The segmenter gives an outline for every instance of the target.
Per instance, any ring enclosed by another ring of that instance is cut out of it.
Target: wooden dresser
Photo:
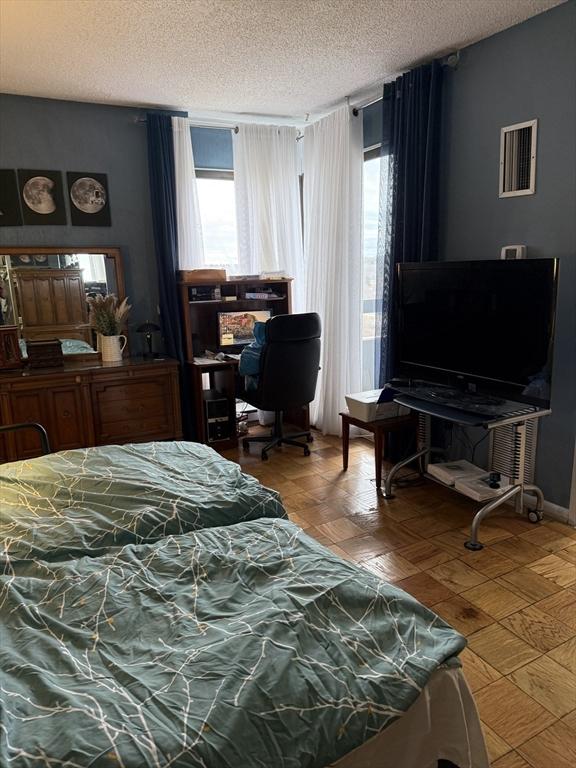
[[[7,424],[33,421],[42,424],[48,432],[52,451],[97,445],[172,439],[180,439],[182,435],[180,407],[178,363],[168,359],[158,360],[126,359],[119,363],[83,362],[67,363],[64,368],[39,370],[24,369],[0,372],[0,424]],[[0,436],[0,462],[34,457],[40,453],[40,440],[33,431],[27,430],[16,435],[8,434]]]

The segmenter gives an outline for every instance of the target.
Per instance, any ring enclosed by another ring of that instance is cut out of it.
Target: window
[[[381,165],[380,150],[376,148],[365,152],[363,168],[363,228],[362,303],[362,355],[363,389],[368,390],[378,387],[378,378],[375,371],[378,340],[377,335],[377,251],[378,239],[380,176]]]
[[[238,265],[238,254],[236,216],[233,172],[222,171],[197,171],[197,188],[204,248],[204,259],[206,267],[224,267],[230,270]]]

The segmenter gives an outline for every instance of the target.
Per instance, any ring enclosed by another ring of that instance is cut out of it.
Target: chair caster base
[[[261,453],[261,460],[263,461],[267,461],[268,459],[269,458],[267,453],[263,450]]]
[[[475,551],[479,551],[483,549],[483,544],[479,543],[481,542],[466,541],[464,545],[468,550]]]
[[[310,435],[307,435],[306,439],[308,443],[312,443],[314,440],[314,438],[312,434],[308,434]]]

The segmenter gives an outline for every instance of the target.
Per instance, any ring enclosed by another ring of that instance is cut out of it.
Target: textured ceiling
[[[479,40],[563,2],[559,0],[0,0],[0,91],[61,99],[132,105],[178,107],[196,111],[215,111],[299,116],[324,110],[350,94],[366,89],[422,61]]]

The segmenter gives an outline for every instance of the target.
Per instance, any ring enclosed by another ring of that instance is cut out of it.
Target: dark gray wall
[[[132,351],[140,351],[140,340],[134,336],[133,329],[146,319],[157,321],[157,278],[152,229],[147,164],[146,124],[136,122],[144,113],[136,109],[4,95],[0,95],[0,167],[107,173],[112,223],[111,227],[45,226],[1,227],[0,244],[7,246],[116,246],[121,248],[126,280],[127,293],[133,306],[130,323]]]
[[[569,2],[463,50],[457,70],[445,70],[443,173],[441,197],[441,253],[446,260],[498,258],[501,245],[526,244],[531,257],[558,257],[561,261],[553,374],[552,415],[542,420],[537,463],[537,478],[548,500],[567,508],[569,500],[576,421],[576,103],[575,92],[576,54],[576,1]],[[536,195],[503,199],[498,198],[499,144],[501,127],[538,117]],[[499,343],[514,343],[514,328],[504,329]]]

